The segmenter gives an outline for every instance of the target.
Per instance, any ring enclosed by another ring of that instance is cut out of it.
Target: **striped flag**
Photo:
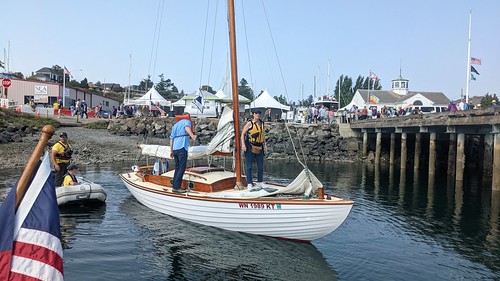
[[[72,79],[73,77],[69,70],[64,66],[64,74],[69,75]]]
[[[370,69],[370,77],[369,75],[370,79],[374,80],[378,80],[378,76]]]
[[[471,57],[470,59],[470,63],[473,64],[480,65],[482,64],[481,59],[476,59],[478,58]]]
[[[53,178],[51,174],[48,153],[46,153],[42,161],[39,161],[22,201],[16,211],[16,187],[12,189],[0,208],[0,280],[63,280],[63,253],[60,239],[61,235],[60,230],[59,214]]]
[[[378,104],[379,102],[379,98],[375,96],[376,95],[370,93],[369,100],[371,102],[375,104]]]
[[[202,114],[204,109],[203,104],[204,106],[204,101],[203,96],[200,90],[198,90],[194,99],[193,98],[193,103],[198,109]]]

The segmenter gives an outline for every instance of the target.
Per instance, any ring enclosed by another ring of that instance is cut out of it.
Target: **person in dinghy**
[[[265,141],[264,130],[264,122],[260,118],[261,110],[253,110],[252,115],[253,119],[247,122],[243,128],[241,135],[242,151],[243,149],[246,161],[245,172],[248,185],[247,188],[250,190],[254,188],[264,188],[263,177],[263,164],[265,151],[267,151],[267,145]],[[252,178],[252,167],[254,160],[257,162],[257,178],[258,182],[254,185]]]
[[[78,172],[78,166],[74,164],[70,164],[67,169],[67,173],[64,177],[63,182],[63,186],[68,186],[77,185],[78,183],[78,181],[76,177],[76,173]]]

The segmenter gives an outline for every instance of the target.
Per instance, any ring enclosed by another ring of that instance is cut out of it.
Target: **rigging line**
[[[208,20],[209,15],[210,1],[207,1],[207,8],[205,26],[203,43],[202,56],[200,73],[200,77],[198,87],[201,87],[204,64],[205,51],[206,43],[207,32]]]
[[[156,46],[155,57],[153,67],[153,80],[151,81],[154,81],[154,78],[156,69],[158,52],[160,39],[161,30],[164,7],[164,0],[161,0],[161,6],[160,21],[158,27],[157,41]]]
[[[242,11],[243,18],[244,30],[246,44],[247,54],[247,58],[249,66],[249,72],[251,84],[251,88],[254,89],[255,84],[254,83],[252,72],[252,70],[250,58],[248,42],[249,42],[247,34],[246,20],[245,13],[244,5],[243,2],[245,1],[241,1]]]
[[[212,44],[210,58],[209,71],[208,73],[207,86],[210,85],[211,68],[212,66],[213,57],[215,41],[216,25],[217,21],[218,7],[218,0],[217,0],[215,10],[214,22],[212,40]],[[208,91],[208,86],[207,89]]]
[[[157,13],[156,18],[154,33],[152,45],[151,49],[150,58],[148,69],[148,76],[150,76],[151,72],[151,66],[153,58],[154,47],[156,42],[156,37],[158,25],[158,21],[160,9],[161,0],[159,0],[158,5]],[[147,92],[148,89],[146,89]],[[147,84],[146,87],[147,88]]]
[[[280,73],[284,88],[286,97],[288,97],[288,93],[285,81],[284,80],[283,72],[277,52],[275,43],[274,39],[270,26],[269,19],[267,15],[267,12],[263,0],[261,0],[268,28],[270,34],[273,47],[276,58],[280,72]],[[297,160],[304,168],[308,167],[301,161],[296,147],[294,142],[293,141],[288,123],[287,123],[285,119],[285,127],[287,130],[288,135],[290,139]],[[282,114],[282,116],[284,112],[282,107],[280,105],[280,109]],[[304,162],[305,160],[305,155],[303,151],[302,149],[302,155],[303,153],[304,157]],[[299,140],[299,145],[300,143],[300,138]]]

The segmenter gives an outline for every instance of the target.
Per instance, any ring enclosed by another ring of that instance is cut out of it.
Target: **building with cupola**
[[[355,93],[350,103],[342,109],[349,110],[355,105],[360,109],[366,106],[367,108],[372,109],[375,107],[379,110],[384,107],[397,109],[401,108],[405,109],[410,108],[429,109],[429,111],[434,110],[439,112],[448,106],[450,100],[441,92],[409,91],[409,80],[403,78],[400,73],[399,78],[392,80],[391,84],[392,88],[388,91],[384,90],[374,90],[358,89]]]

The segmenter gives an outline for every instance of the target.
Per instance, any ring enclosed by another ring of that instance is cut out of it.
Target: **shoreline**
[[[68,141],[74,151],[72,159],[72,163],[82,165],[128,161],[136,160],[138,156],[138,151],[135,147],[137,143],[160,144],[167,144],[169,140],[151,137],[146,140],[141,136],[120,136],[112,134],[104,129],[89,129],[81,127],[62,127],[57,128],[46,148],[46,151],[50,151],[51,147],[59,140],[59,134],[65,131],[68,135]],[[2,160],[0,163],[0,169],[25,167],[39,140],[41,134],[41,130],[31,136],[22,137],[22,142],[13,142],[0,144],[0,153]]]

